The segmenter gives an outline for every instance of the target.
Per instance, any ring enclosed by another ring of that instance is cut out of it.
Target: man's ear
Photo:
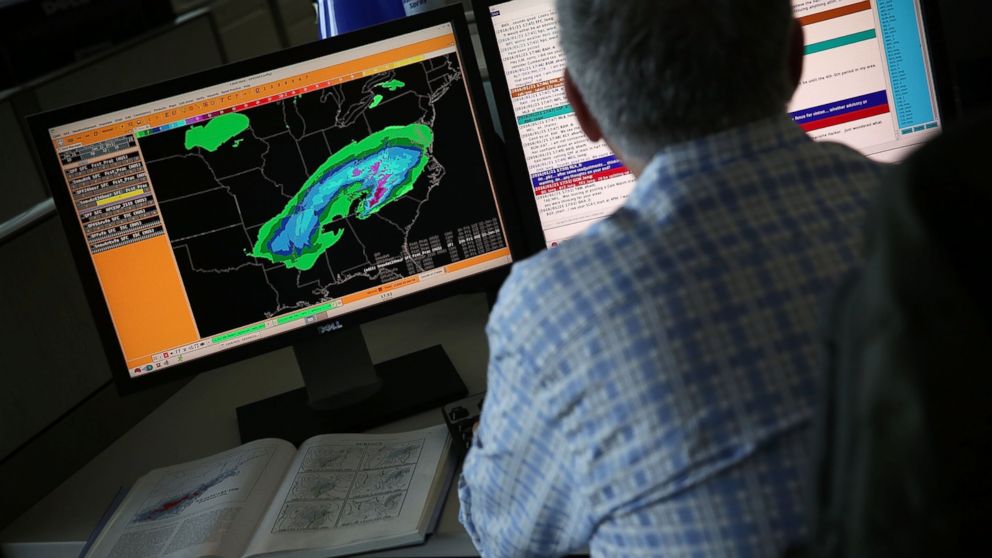
[[[582,130],[591,141],[596,142],[602,141],[604,137],[598,122],[592,114],[587,106],[581,93],[576,86],[567,68],[564,77],[564,85],[566,97],[573,109],[578,122]]]
[[[803,28],[799,21],[794,19],[790,41],[788,63],[789,78],[794,90],[798,87],[801,81],[804,66],[805,46],[805,38]]]

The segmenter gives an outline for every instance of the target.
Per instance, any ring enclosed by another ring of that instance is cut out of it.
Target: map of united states
[[[457,54],[446,54],[299,94],[139,138],[139,143],[188,298],[201,336],[218,335],[273,318],[281,318],[504,247],[498,214]]]

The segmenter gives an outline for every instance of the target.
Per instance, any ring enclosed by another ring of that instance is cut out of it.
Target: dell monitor
[[[941,45],[932,38],[938,29],[934,7],[920,0],[845,0],[818,2],[793,0],[795,13],[806,34],[805,65],[802,82],[788,109],[792,118],[815,139],[845,143],[877,161],[897,162],[939,132],[946,114],[937,108],[946,80],[934,78],[942,69],[933,50]],[[542,239],[544,246],[554,247],[619,209],[633,188],[634,179],[604,143],[594,144],[586,139],[565,97],[563,86],[564,57],[560,48],[554,0],[474,0],[474,7],[508,151],[513,179],[530,228],[528,236]]]
[[[310,394],[314,406],[333,406],[375,391],[382,377],[368,379],[371,364],[357,324],[442,297],[499,283],[516,255],[500,160],[462,10],[456,6],[30,118],[35,141],[118,385],[126,390],[178,374],[201,371],[287,345],[294,345],[308,388],[327,387],[331,394]],[[430,376],[451,367],[443,353],[429,352],[393,366],[392,376],[402,383],[381,401],[389,405],[411,404],[420,388],[432,404],[465,394],[458,378]],[[381,418],[395,416],[398,410],[361,406]],[[316,431],[269,434],[299,439]],[[326,428],[361,427],[347,421]],[[294,410],[272,409],[280,417]]]

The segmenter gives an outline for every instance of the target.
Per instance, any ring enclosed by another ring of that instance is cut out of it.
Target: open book
[[[424,542],[438,520],[456,465],[447,428],[443,425],[419,431],[388,435],[327,435],[310,438],[298,448],[283,440],[261,440],[200,460],[151,471],[136,483],[92,546],[87,558],[210,556],[233,558],[245,556],[338,556]]]

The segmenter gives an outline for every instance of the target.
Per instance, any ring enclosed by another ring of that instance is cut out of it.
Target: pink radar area
[[[369,207],[375,207],[382,199],[385,195],[387,191],[386,185],[392,175],[390,174],[386,174],[378,180],[377,188],[374,193],[369,204]]]
[[[354,177],[358,177],[362,175],[363,173],[362,169],[361,168],[356,166],[353,170],[352,172],[352,176]]]

